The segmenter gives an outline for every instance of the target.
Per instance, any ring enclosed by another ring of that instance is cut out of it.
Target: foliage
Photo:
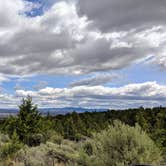
[[[30,146],[35,146],[40,145],[40,143],[44,141],[44,130],[45,128],[43,127],[46,122],[42,122],[42,118],[38,110],[36,105],[33,105],[32,100],[32,98],[28,97],[25,99],[23,99],[22,103],[19,107],[19,112],[17,117],[12,117],[8,119],[7,120],[5,124],[5,130],[10,137],[13,135],[13,131],[16,131],[20,141]]]
[[[20,142],[18,137],[15,131],[14,131],[11,139],[8,138],[8,136],[2,134],[1,136],[0,145],[0,160],[3,160],[14,154],[20,149],[24,146],[20,143]]]
[[[58,146],[60,145],[49,142],[45,143],[47,144],[41,144],[40,146],[34,147],[29,147],[27,146],[17,152],[15,159],[17,162],[17,164],[21,164],[24,166],[35,166],[44,165],[51,166],[57,164],[66,164],[66,166],[73,166],[77,164],[78,152],[71,146],[64,144],[62,146]]]
[[[99,132],[104,129],[105,129],[109,126],[108,125],[112,124],[114,120],[119,120],[131,126],[135,126],[137,122],[145,132],[146,131],[148,134],[156,143],[163,151],[163,153],[166,153],[166,108],[160,107],[143,109],[145,108],[141,107],[137,109],[117,110],[113,110],[102,112],[88,112],[77,114],[79,113],[74,112],[70,114],[64,115],[59,115],[54,117],[50,117],[50,121],[52,122],[52,128],[58,133],[63,136],[67,139],[76,140],[84,140],[85,137],[92,137],[92,133],[95,132]]]
[[[51,133],[49,138],[48,141],[53,142],[53,143],[61,145],[62,143],[63,137],[55,132],[53,130],[52,133]]]
[[[157,145],[162,151],[162,155],[166,155],[166,108],[160,107],[148,109],[141,107],[137,109],[119,110],[114,110],[102,112],[86,112],[78,114],[79,113],[74,112],[63,115],[52,116],[49,114],[46,116],[42,116],[38,110],[37,106],[32,103],[32,98],[28,97],[23,100],[19,108],[18,116],[0,120],[0,131],[2,132],[0,135],[0,160],[6,160],[4,161],[0,161],[0,165],[8,166],[8,163],[17,161],[17,166],[32,165],[40,165],[40,162],[44,162],[49,163],[56,162],[58,158],[65,161],[68,165],[91,166],[96,166],[102,163],[103,159],[106,162],[114,158],[123,162],[115,162],[112,166],[116,165],[123,166],[127,163],[138,162],[157,162],[160,156],[160,150],[155,146]],[[125,125],[121,123],[114,123],[115,119],[129,125]],[[136,125],[134,124],[139,124],[140,126]]]
[[[95,157],[95,161],[97,161],[96,166],[98,165],[107,166],[127,166],[133,164],[143,164],[141,163],[150,164],[158,164],[161,159],[161,154],[159,149],[155,144],[141,128],[137,125],[135,127],[131,127],[122,123],[118,121],[115,121],[113,125],[109,126],[108,129],[102,131],[102,132],[94,134],[92,141],[93,151],[93,156]]]
[[[18,115],[17,122],[17,126],[16,131],[19,136],[20,140],[29,145],[32,146],[34,141],[35,137],[38,139],[36,135],[37,134],[41,133],[40,122],[41,122],[40,118],[40,114],[37,108],[37,106],[32,104],[32,100],[29,96],[27,99],[23,99],[23,101],[21,105],[19,106],[19,110],[20,110]],[[38,146],[38,143],[37,144]]]

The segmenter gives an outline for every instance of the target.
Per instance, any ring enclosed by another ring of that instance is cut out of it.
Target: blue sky
[[[141,2],[137,3],[131,0],[125,3],[120,0],[110,0],[96,1],[80,0],[76,1],[72,0],[57,1],[53,0],[48,1],[42,0],[16,0],[15,2],[8,0],[4,2],[0,2],[0,13],[0,23],[0,36],[1,40],[0,45],[0,96],[1,98],[0,107],[16,107],[22,98],[28,95],[32,96],[35,102],[41,107],[65,107],[108,108],[124,108],[144,106],[146,107],[159,106],[166,106],[166,66],[165,45],[166,40],[165,11],[166,3],[162,1],[157,2],[153,0],[150,3],[146,2]],[[159,11],[163,8],[163,12]]]
[[[121,70],[118,70],[114,72],[118,75],[120,75],[118,79],[111,82],[107,83],[107,86],[119,87],[125,85],[125,84],[140,83],[151,81],[151,82],[156,81],[160,84],[162,85],[166,84],[166,72],[155,66],[151,65],[138,64],[136,65],[132,65]],[[58,88],[62,88],[69,87],[71,83],[77,80],[81,80],[89,77],[94,74],[89,74],[91,75],[71,76],[64,76],[58,75],[60,76],[52,75],[38,75],[30,77],[20,78],[14,78],[10,80],[12,81],[2,82],[1,86],[4,88],[7,93],[14,93],[16,85],[18,84],[22,87],[23,87],[27,90],[35,90],[37,85],[38,85],[42,82],[46,82],[46,85],[50,87]]]

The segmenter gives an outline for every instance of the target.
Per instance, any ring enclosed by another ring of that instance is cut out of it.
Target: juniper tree
[[[22,100],[22,104],[19,106],[19,110],[16,127],[16,131],[18,135],[20,140],[26,144],[31,145],[33,145],[35,137],[37,138],[35,139],[40,139],[42,131],[41,119],[41,115],[39,111],[38,110],[37,105],[35,105],[32,103],[32,99],[31,97],[27,97],[27,98]]]

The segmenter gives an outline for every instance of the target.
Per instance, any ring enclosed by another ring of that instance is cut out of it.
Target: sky
[[[128,108],[143,107],[166,106],[166,22],[165,18],[166,14],[166,0],[150,0],[146,1],[140,0],[58,0],[6,0],[0,2],[0,108],[15,108],[20,104],[21,100],[27,96],[31,96],[35,104],[43,108],[75,107],[119,109]]]

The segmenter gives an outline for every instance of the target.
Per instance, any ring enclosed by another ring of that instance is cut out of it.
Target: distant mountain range
[[[74,111],[79,113],[86,112],[95,112],[93,111],[100,112],[108,110],[106,109],[91,109],[74,107],[65,107],[63,108],[39,108],[39,111],[44,115],[45,115],[49,113],[51,115],[62,115],[73,112]],[[18,111],[18,109],[8,109],[0,108],[0,118],[3,118],[11,115],[13,116],[17,115]]]

